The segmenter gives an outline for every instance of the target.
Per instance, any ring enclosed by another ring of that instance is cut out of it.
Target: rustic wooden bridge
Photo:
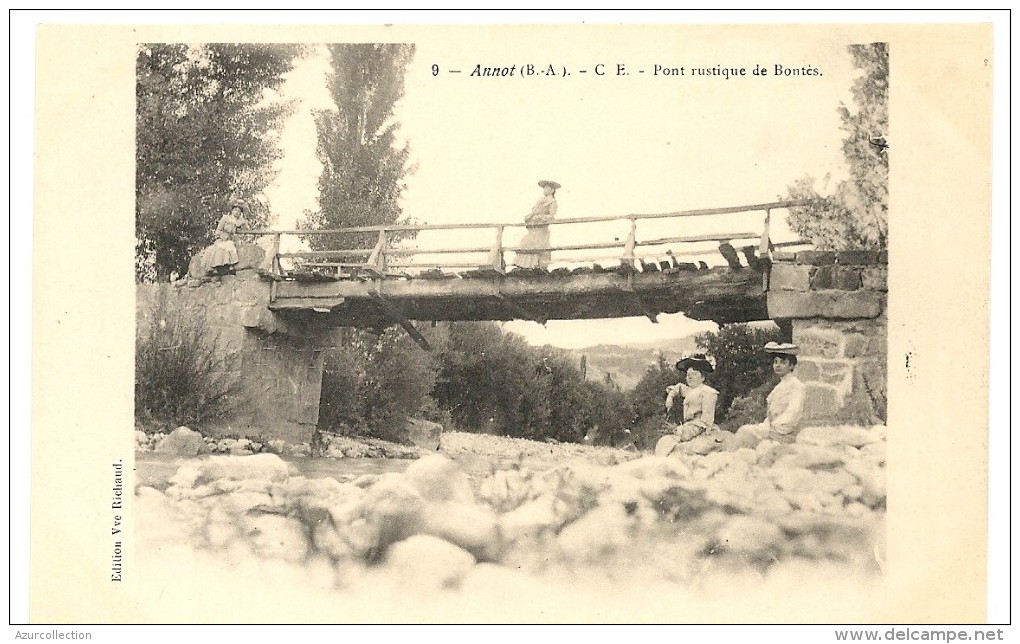
[[[663,213],[558,219],[551,226],[629,221],[629,235],[622,241],[556,245],[542,248],[503,245],[505,229],[524,227],[524,223],[499,223],[373,226],[327,230],[245,231],[249,234],[269,236],[269,252],[274,255],[272,272],[264,275],[273,282],[269,309],[288,318],[325,325],[379,328],[400,324],[420,342],[424,341],[409,321],[505,320],[524,319],[543,323],[556,319],[585,319],[645,316],[654,322],[659,314],[681,313],[690,318],[725,323],[768,319],[766,291],[772,249],[808,244],[801,240],[777,242],[769,238],[770,212],[806,204],[800,200]],[[762,213],[761,228],[754,231],[723,231],[642,239],[638,226],[654,220],[671,220],[668,230],[682,232],[690,218],[709,218],[734,213]],[[542,252],[552,253],[553,261],[546,269],[517,268],[507,262],[507,253]],[[457,238],[469,230],[488,230],[493,242],[486,246],[457,245]],[[422,231],[445,231],[444,247],[420,248],[412,242]],[[297,236],[316,251],[280,252],[282,237]],[[374,240],[355,248],[337,247],[364,239]],[[572,252],[568,266],[556,258]]]

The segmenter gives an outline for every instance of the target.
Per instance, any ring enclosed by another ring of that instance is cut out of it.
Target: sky
[[[807,30],[798,38],[770,36],[767,29],[685,31],[669,26],[614,28],[594,26],[569,30],[529,27],[525,30],[478,28],[418,41],[406,78],[405,95],[394,111],[416,172],[408,176],[403,212],[418,224],[520,222],[542,193],[536,181],[547,178],[563,184],[557,195],[559,218],[649,213],[761,203],[782,199],[790,182],[809,174],[832,185],[846,174],[837,105],[850,102],[849,90],[854,74],[845,42]],[[280,228],[289,228],[302,210],[314,208],[319,165],[315,157],[315,130],[310,111],[332,105],[324,83],[329,61],[322,51],[299,62],[282,91],[283,98],[299,98],[298,110],[280,133],[285,156],[275,185],[266,192]],[[645,318],[597,321],[508,322],[503,326],[534,343],[576,348],[598,343],[657,340],[715,328],[714,324],[663,315],[655,325]],[[639,239],[736,230],[760,233],[763,214],[757,213],[639,223]],[[625,239],[628,227],[623,222],[552,227],[553,244]],[[483,247],[491,243],[491,230],[424,233],[415,242],[422,248],[456,242]],[[513,68],[512,77],[472,77],[474,66]],[[773,238],[796,239],[785,227],[783,210],[773,216]],[[775,76],[775,66],[817,69],[821,75]],[[692,69],[745,69],[745,76],[696,75]],[[709,265],[723,263],[712,244],[703,245]],[[525,230],[518,228],[506,232],[505,244],[515,244]],[[657,66],[684,72],[656,75]],[[571,253],[559,253],[553,261],[571,261]],[[756,64],[769,71],[767,76],[753,75]],[[529,64],[538,72],[530,77],[520,73]],[[556,75],[541,74],[552,65]]]

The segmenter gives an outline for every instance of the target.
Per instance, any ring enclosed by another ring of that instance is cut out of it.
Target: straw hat
[[[764,350],[768,353],[778,354],[795,355],[799,353],[800,349],[797,345],[790,343],[784,343],[770,342],[765,345]]]
[[[562,188],[560,184],[554,181],[544,180],[540,180],[538,183],[539,186],[544,188],[549,187],[555,190]]]
[[[240,208],[244,216],[248,216],[249,212],[249,208],[247,204],[244,200],[240,199],[231,199],[228,204],[230,209],[236,208]]]

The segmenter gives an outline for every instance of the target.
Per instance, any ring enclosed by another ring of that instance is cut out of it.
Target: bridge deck
[[[750,268],[734,269],[728,267],[694,270],[669,270],[628,274],[622,271],[508,275],[480,272],[464,277],[449,275],[428,278],[308,282],[288,280],[277,284],[270,308],[283,316],[332,326],[385,327],[404,320],[459,321],[530,319],[536,321],[646,316],[653,320],[661,313],[682,313],[691,319],[737,322],[768,319],[761,272]]]
[[[804,200],[672,212],[567,218],[547,222],[548,227],[626,221],[630,232],[622,239],[577,243],[585,235],[571,234],[571,244],[538,248],[506,246],[503,241],[504,229],[526,226],[523,222],[425,225],[400,224],[327,230],[249,231],[245,234],[269,236],[268,252],[275,266],[270,276],[284,280],[274,284],[270,308],[281,316],[307,324],[383,328],[399,322],[413,336],[417,334],[408,321],[462,321],[529,319],[537,321],[645,316],[653,320],[662,313],[681,313],[690,318],[725,323],[768,319],[763,277],[772,248],[806,243],[802,240],[776,242],[769,236],[771,210],[806,205]],[[603,258],[570,256],[569,262],[597,262],[588,269],[502,272],[508,264],[506,254],[545,253],[547,264],[555,254],[579,251],[601,253]],[[475,244],[434,247],[403,244],[423,231],[464,231],[474,228],[494,234],[489,248]],[[763,211],[762,233],[732,232],[737,223],[729,223],[726,231],[706,232],[707,226],[695,226],[693,218],[714,217]],[[700,258],[711,251],[703,245],[713,242],[728,266],[709,269],[702,259],[697,263],[677,261],[680,257]],[[297,271],[327,269],[335,273],[310,281],[283,270],[280,259],[292,262]],[[312,249],[293,252],[280,252],[282,235],[305,237]],[[737,242],[758,242],[742,248],[748,265],[742,265],[733,244]],[[620,266],[608,270],[598,265],[608,255],[619,258]],[[666,222],[665,227],[637,230],[657,220]],[[439,267],[413,276],[398,273]],[[365,237],[376,238],[374,247],[364,247]],[[478,253],[485,253],[484,266],[478,266]],[[643,259],[656,258],[650,265]]]

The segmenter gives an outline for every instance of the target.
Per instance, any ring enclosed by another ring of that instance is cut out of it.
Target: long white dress
[[[674,397],[678,394],[683,395],[683,423],[675,428],[673,435],[664,436],[658,441],[654,453],[659,456],[667,455],[679,446],[697,441],[692,445],[694,453],[701,453],[714,447],[717,441],[714,433],[718,432],[718,428],[715,424],[715,414],[718,397],[718,391],[704,383],[696,387],[690,387],[682,383],[671,389],[666,402],[667,407],[672,407]],[[704,437],[710,437],[707,441],[699,440]]]
[[[229,213],[222,216],[217,226],[216,233],[216,240],[207,252],[207,261],[210,268],[234,265],[238,262],[238,254],[236,246],[236,230],[247,223],[243,217],[239,218]]]
[[[740,426],[732,440],[734,447],[755,447],[758,442],[767,439],[783,443],[793,442],[803,418],[806,398],[806,386],[791,372],[784,376],[767,397],[767,416],[763,423]]]
[[[554,196],[545,196],[536,203],[531,212],[525,219],[527,231],[520,244],[522,248],[543,248],[550,246],[550,233],[548,223],[554,219],[557,211],[557,203]],[[551,251],[546,250],[530,252],[522,250],[517,252],[516,265],[526,268],[541,268],[547,265],[551,260]]]

